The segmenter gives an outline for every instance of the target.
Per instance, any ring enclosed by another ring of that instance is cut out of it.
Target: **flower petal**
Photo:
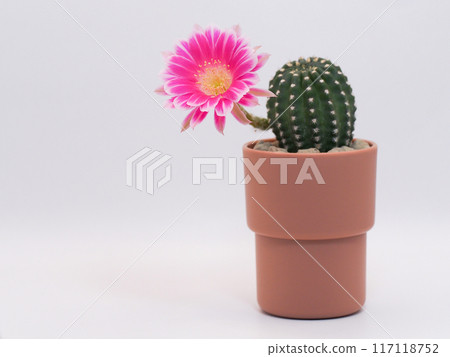
[[[273,93],[271,91],[258,88],[251,88],[248,92],[256,96],[267,97],[275,97],[277,96]]]
[[[164,86],[161,86],[157,88],[153,91],[156,93],[162,95],[168,95],[168,93],[164,90]]]
[[[194,26],[194,30],[198,32],[202,32],[203,30],[203,29],[199,24],[195,24]]]
[[[214,116],[214,120],[216,128],[222,135],[223,133],[223,132],[225,124],[225,116],[221,116],[216,113],[218,112],[215,112]]]
[[[234,74],[235,78],[238,78],[243,75],[251,71],[257,64],[257,59],[253,57],[249,57],[235,66],[233,74]]]
[[[255,106],[259,104],[258,101],[258,99],[253,95],[249,93],[247,93],[247,94],[243,96],[239,102],[239,104],[243,105],[244,106]]]
[[[175,109],[175,107],[173,103],[174,98],[171,98],[169,99],[165,102],[163,106],[165,107],[163,108],[174,109]]]
[[[225,63],[229,63],[234,53],[234,49],[236,45],[236,37],[234,33],[227,33],[225,38],[224,38],[222,51],[223,61]]]
[[[161,51],[162,57],[163,55],[164,60],[168,61],[171,57],[172,56],[175,54],[169,51],[163,51],[162,53]]]
[[[235,54],[234,52],[233,57],[229,63],[231,67],[235,70],[237,69],[239,65],[243,63],[248,61],[252,61],[254,64],[252,68],[257,64],[258,60],[257,61],[257,56],[253,51],[252,49],[247,46],[241,42],[239,40],[235,49]]]
[[[193,128],[200,123],[201,123],[208,113],[202,111],[198,108],[197,107],[194,111],[190,124],[191,128]]]
[[[226,39],[227,39],[227,35],[226,32],[222,31],[221,30],[216,41],[214,53],[214,57],[218,59],[225,60],[223,55],[223,51]]]
[[[242,124],[247,124],[251,122],[251,121],[247,119],[246,115],[244,113],[239,107],[237,104],[234,104],[234,106],[231,112],[234,117]]]
[[[237,36],[241,36],[241,28],[239,24],[238,24],[236,25],[235,25],[232,27],[234,32],[235,32]]]
[[[175,54],[195,62],[194,58],[192,56],[189,51],[189,44],[187,41],[183,40],[179,42],[175,49]]]
[[[189,106],[196,107],[201,105],[208,101],[208,99],[209,97],[200,92],[199,92],[192,94],[187,103]]]
[[[185,131],[190,125],[191,120],[193,115],[196,110],[197,109],[194,109],[187,115],[183,121],[181,126],[182,126],[181,132]]]
[[[177,77],[171,76],[170,79],[167,79],[165,85],[165,87],[171,87],[181,85],[186,85],[190,86],[194,89],[197,88],[196,84],[189,80],[185,78],[181,77]]]
[[[256,73],[252,72],[248,73],[247,73],[240,77],[239,80],[243,82],[250,87],[254,85],[259,81],[259,77]]]
[[[191,93],[190,93],[183,95],[179,96],[175,96],[173,99],[173,103],[176,109],[189,109],[192,107],[188,105],[187,102],[191,96]]]
[[[231,100],[225,98],[221,98],[215,108],[215,111],[218,115],[223,116],[224,116],[229,113],[232,109],[234,104]]]
[[[183,57],[174,55],[171,58],[168,63],[166,73],[174,75],[176,78],[180,78],[180,77],[189,79],[194,81],[194,75],[197,70],[197,66],[192,62],[190,60]]]
[[[197,64],[203,63],[204,59],[202,51],[202,49],[197,41],[197,34],[194,34],[189,40],[189,46],[188,50],[190,54],[194,60]]]
[[[177,96],[189,93],[192,95],[195,91],[196,93],[197,89],[194,84],[192,84],[181,79],[173,79],[165,82],[164,89],[169,95]]]
[[[214,27],[210,27],[205,31],[205,35],[208,41],[212,53],[212,57],[215,57],[215,51],[217,42],[221,33],[221,32],[218,28]]]
[[[254,67],[252,71],[256,71],[260,69],[266,63],[270,56],[271,55],[267,53],[263,53],[257,56],[258,60],[258,62],[255,67]]]
[[[209,98],[207,102],[206,102],[200,106],[200,110],[208,112],[208,111],[212,109],[216,106],[220,99],[220,97],[218,96],[213,97]]]
[[[198,49],[201,54],[201,61],[210,60],[212,54],[212,50],[204,33],[205,32],[200,32],[202,33],[195,33],[193,36],[194,42],[193,40],[192,45],[196,42]]]
[[[230,88],[223,95],[223,97],[228,99],[234,102],[237,102],[248,92],[249,88],[245,82],[237,80],[239,81],[234,81]]]
[[[170,95],[177,96],[188,94],[192,95],[193,90],[192,89],[190,86],[183,85],[179,85],[177,86],[171,87],[165,86],[165,88],[166,92]]]

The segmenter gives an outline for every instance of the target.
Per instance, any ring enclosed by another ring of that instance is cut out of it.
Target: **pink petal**
[[[208,41],[212,53],[212,57],[215,57],[215,54],[216,44],[221,33],[222,32],[218,29],[214,27],[210,27],[205,31],[205,35]]]
[[[174,55],[175,54],[169,51],[164,51],[162,52],[161,53],[163,57],[166,61],[170,59],[170,57]]]
[[[196,110],[196,108],[189,113],[183,121],[182,123],[182,127],[181,132],[185,131],[190,125],[191,120],[193,115]]]
[[[257,64],[257,59],[254,57],[249,57],[235,66],[234,69],[233,75],[237,78],[251,71]]]
[[[229,62],[229,63],[233,70],[236,70],[239,65],[245,62],[250,61],[251,61],[256,65],[258,61],[257,56],[257,55],[253,53],[252,49],[247,46],[241,44],[240,48],[236,47],[234,55],[233,53],[233,57]]]
[[[164,90],[164,86],[161,86],[157,88],[153,91],[156,93],[162,95],[168,95],[168,93]]]
[[[187,106],[187,101],[188,101],[192,94],[190,93],[183,95],[174,97],[173,99],[173,103],[176,109],[188,109],[192,108],[188,105]]]
[[[196,63],[199,64],[203,63],[204,59],[202,51],[197,41],[196,35],[194,34],[189,40],[189,45],[188,50],[190,54]]]
[[[170,95],[174,96],[178,96],[188,94],[192,95],[192,93],[193,91],[191,86],[180,85],[178,86],[169,87],[165,86],[165,88],[166,92]]]
[[[188,58],[184,56],[177,55],[173,55],[170,59],[168,64],[175,64],[184,67],[189,70],[197,70],[197,64],[192,58]]]
[[[175,79],[182,80],[185,82],[188,82],[195,83],[196,81],[194,74],[196,74],[196,71],[185,68],[176,64],[170,64],[167,68],[165,72],[162,73],[162,76],[163,80],[168,81]]]
[[[257,71],[258,70],[266,63],[270,56],[271,55],[267,53],[263,53],[257,56],[258,60],[258,62],[254,68],[253,67],[253,71]]]
[[[235,35],[239,36],[241,35],[241,30],[240,25],[236,24],[238,25],[234,25],[233,27],[233,31],[237,34]]]
[[[206,112],[201,111],[199,108],[196,108],[192,117],[190,124],[191,127],[193,128],[200,123],[201,123],[208,113]]]
[[[229,113],[232,109],[234,104],[231,100],[223,98],[222,100],[221,98],[215,108],[215,112],[220,116],[224,116]]]
[[[247,94],[243,96],[239,102],[239,104],[243,105],[244,106],[255,106],[259,104],[258,101],[258,99],[253,95],[249,93],[247,93]]]
[[[249,52],[247,53],[252,54],[254,53],[248,45],[247,41],[242,37],[236,36],[236,44],[234,50],[233,57],[237,53],[242,49],[248,50]]]
[[[248,92],[249,88],[245,82],[237,80],[239,81],[234,81],[229,89],[223,95],[223,97],[228,99],[234,102],[237,102]]]
[[[239,107],[237,104],[234,104],[234,106],[231,112],[234,117],[242,124],[246,124],[250,123],[250,120],[248,120],[244,113]]]
[[[176,54],[187,59],[194,61],[194,59],[190,53],[189,50],[189,45],[187,41],[183,40],[179,42],[175,49],[175,54]]]
[[[192,86],[193,89],[197,88],[196,87],[196,83],[188,79],[181,77],[173,77],[173,76],[169,79],[167,79],[165,84],[169,87],[172,87],[180,85],[187,85]]]
[[[273,93],[271,91],[257,88],[251,88],[248,92],[256,96],[267,97],[275,97],[277,96]]]
[[[223,132],[225,124],[225,116],[221,116],[216,113],[218,112],[215,112],[214,116],[214,120],[216,128],[222,135],[223,133]]]
[[[220,99],[220,97],[218,96],[214,96],[216,97],[209,98],[207,102],[200,106],[200,110],[204,111],[208,111],[212,109],[216,106]]]
[[[164,85],[164,90],[170,95],[176,96],[185,94],[189,93],[192,94],[197,91],[197,89],[194,84],[192,84],[181,79],[175,79],[167,81]]]
[[[195,80],[194,74],[198,73],[197,72],[198,68],[194,63],[187,59],[183,57],[177,56],[172,56],[167,66],[166,73],[171,74],[178,78],[181,77],[186,78],[191,80]]]
[[[234,52],[234,49],[236,45],[236,37],[234,33],[228,33],[225,38],[224,41],[223,45],[222,54],[224,61],[222,62],[226,63],[229,63],[232,56]]]
[[[226,37],[226,36],[225,32],[221,31],[220,32],[216,41],[214,51],[214,57],[218,59],[223,59],[223,53],[224,41]]]
[[[209,97],[200,92],[199,92],[192,94],[187,103],[189,106],[196,107],[201,105],[208,101],[208,99]]]
[[[253,72],[249,72],[251,73],[247,73],[240,77],[239,80],[240,81],[244,82],[246,85],[251,86],[255,85],[259,80],[259,76],[255,73]]]
[[[175,107],[173,103],[174,98],[171,98],[169,99],[165,102],[163,106],[165,107],[163,108],[174,109],[175,109]]]
[[[204,33],[195,33],[193,37],[195,40],[197,44],[199,51],[200,51],[202,60],[207,60],[207,61],[211,59],[212,51],[212,50]]]
[[[203,32],[203,28],[198,24],[195,24],[194,26],[194,30],[198,32]]]

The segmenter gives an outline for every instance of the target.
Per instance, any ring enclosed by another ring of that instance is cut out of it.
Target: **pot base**
[[[299,240],[274,238],[256,234],[257,290],[258,302],[262,310],[272,315],[289,318],[306,319],[320,319],[347,316],[360,310],[365,301],[366,269],[366,234],[345,238],[318,240]]]

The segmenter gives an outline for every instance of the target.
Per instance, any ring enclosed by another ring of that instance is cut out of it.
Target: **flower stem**
[[[260,117],[252,114],[247,111],[240,105],[239,106],[242,111],[243,111],[247,118],[247,119],[251,121],[250,125],[256,128],[261,130],[265,130],[269,127],[270,123],[269,119],[267,118]]]

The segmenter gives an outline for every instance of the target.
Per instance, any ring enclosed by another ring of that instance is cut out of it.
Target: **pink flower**
[[[257,48],[251,48],[246,40],[240,34],[239,26],[229,30],[223,31],[211,26],[205,30],[198,27],[194,33],[187,41],[181,40],[173,53],[166,53],[167,65],[162,74],[164,85],[157,89],[157,93],[170,96],[166,106],[173,108],[189,109],[190,111],[182,123],[182,131],[186,130],[189,126],[193,128],[205,118],[209,111],[214,110],[214,119],[217,130],[223,134],[226,115],[230,113],[242,124],[246,124],[250,122],[239,106],[254,106],[258,104],[258,96],[269,97],[275,95],[271,92],[263,89],[253,88],[259,79],[255,72],[263,66],[269,57],[267,53],[256,54]]]

